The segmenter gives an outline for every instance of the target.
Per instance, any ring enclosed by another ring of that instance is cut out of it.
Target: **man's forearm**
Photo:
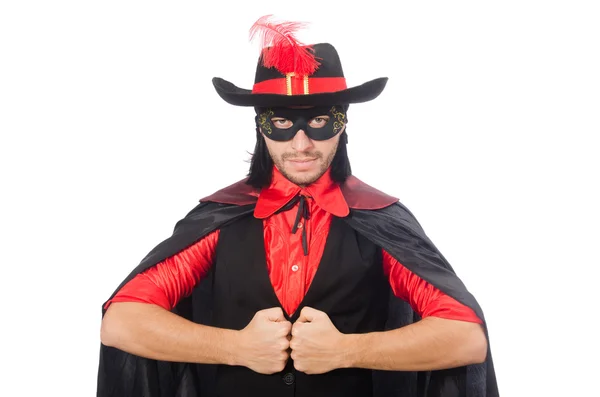
[[[151,304],[128,302],[114,302],[108,309],[102,321],[101,340],[103,344],[140,356],[158,360],[184,362],[233,365],[237,364],[235,341],[235,336],[238,331],[216,328],[197,324],[157,306]]]
[[[413,324],[394,330],[364,334],[352,334],[345,337],[345,353],[343,367],[353,367],[385,370],[408,371],[422,371],[452,368],[484,361],[487,353],[487,340],[481,325],[462,321],[449,320],[433,317],[428,317]]]

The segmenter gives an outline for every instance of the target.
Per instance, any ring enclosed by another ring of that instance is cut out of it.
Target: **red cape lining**
[[[353,176],[350,176],[340,187],[349,208],[372,210],[384,208],[398,201],[399,199],[384,193],[370,186]],[[246,184],[247,178],[246,178],[216,192],[209,196],[202,198],[199,202],[215,202],[227,204],[242,205],[256,204],[260,191]]]

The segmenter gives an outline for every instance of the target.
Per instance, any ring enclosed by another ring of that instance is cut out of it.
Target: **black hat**
[[[339,55],[333,45],[326,43],[302,45],[292,35],[302,24],[294,22],[275,24],[268,22],[269,15],[258,20],[251,29],[251,37],[257,34],[263,35],[263,50],[258,61],[254,85],[251,90],[240,88],[230,82],[218,77],[213,78],[213,84],[219,96],[232,105],[260,107],[279,106],[325,106],[334,104],[341,105],[364,102],[374,99],[383,91],[388,79],[384,77],[375,79],[351,88],[347,87]]]

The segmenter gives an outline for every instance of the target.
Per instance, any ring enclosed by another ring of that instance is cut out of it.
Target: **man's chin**
[[[286,172],[282,173],[286,178],[296,185],[305,186],[309,185],[319,179],[320,176],[318,172],[313,171],[311,172]]]

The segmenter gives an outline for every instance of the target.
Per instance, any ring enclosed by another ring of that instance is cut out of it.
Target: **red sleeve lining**
[[[389,280],[392,290],[396,296],[408,302],[414,310],[423,318],[433,316],[442,318],[472,322],[483,324],[482,320],[478,317],[472,309],[462,304],[453,298],[447,295],[409,270],[383,249],[383,261],[384,271]]]
[[[181,299],[191,294],[195,286],[209,271],[214,259],[219,234],[219,230],[209,234],[188,248],[137,275],[120,289],[114,297],[105,304],[105,309],[113,302],[137,302],[155,304],[169,310],[176,306]]]

